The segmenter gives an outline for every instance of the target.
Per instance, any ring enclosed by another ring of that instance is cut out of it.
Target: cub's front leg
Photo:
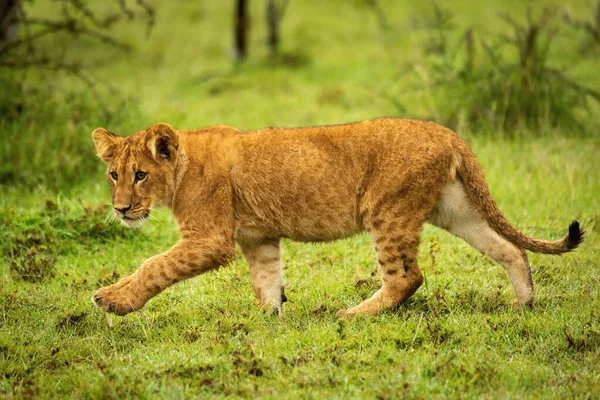
[[[141,309],[147,301],[170,286],[180,281],[200,274],[229,263],[235,254],[233,241],[222,238],[205,239],[201,240],[183,238],[167,252],[157,255],[149,259],[133,274],[124,278],[112,285],[99,289],[93,297],[93,302],[104,311],[122,315]]]

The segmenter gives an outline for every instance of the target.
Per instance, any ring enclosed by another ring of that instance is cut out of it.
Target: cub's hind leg
[[[238,242],[250,268],[251,285],[257,296],[261,308],[276,313],[281,317],[283,316],[283,302],[287,301],[284,291],[283,270],[282,272],[280,243],[279,239],[253,239],[251,240],[239,240]]]
[[[369,229],[376,248],[378,260],[383,279],[382,287],[370,298],[358,305],[347,310],[338,310],[337,317],[356,314],[374,315],[393,308],[413,295],[423,282],[423,277],[417,265],[417,253],[420,236],[420,223],[399,220],[391,215],[389,219],[383,218]]]
[[[462,182],[457,181],[447,185],[442,197],[431,216],[429,222],[448,231],[464,240],[483,254],[498,263],[505,269],[516,295],[516,300],[519,305],[531,306],[534,300],[533,291],[533,283],[527,256],[524,250],[516,246],[504,238],[491,228],[487,222],[473,206],[466,193]]]

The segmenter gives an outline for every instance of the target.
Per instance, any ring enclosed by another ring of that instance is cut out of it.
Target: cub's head
[[[107,164],[107,175],[112,193],[113,211],[123,224],[132,227],[137,227],[143,224],[154,207],[167,206],[171,201],[174,185],[175,166],[179,155],[178,150],[179,141],[177,132],[167,124],[159,123],[144,131],[138,132],[126,138],[116,136],[102,128],[95,129],[92,135],[95,143],[97,154]]]

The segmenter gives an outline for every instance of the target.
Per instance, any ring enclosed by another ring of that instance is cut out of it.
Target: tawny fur
[[[478,163],[468,146],[452,131],[431,122],[386,118],[344,125],[291,129],[271,129],[243,132],[225,125],[194,130],[175,130],[167,124],[159,124],[125,138],[115,136],[100,127],[93,134],[98,154],[106,163],[116,215],[127,225],[136,226],[144,222],[152,207],[168,206],[175,214],[182,237],[169,251],[150,258],[133,274],[113,285],[97,290],[93,301],[104,310],[121,315],[138,310],[151,298],[174,283],[230,263],[236,242],[250,265],[251,283],[262,307],[282,314],[285,299],[280,244],[281,237],[302,241],[331,241],[366,231],[372,236],[383,277],[383,286],[371,298],[352,308],[338,311],[338,315],[357,314],[374,315],[394,307],[411,296],[424,281],[417,264],[417,253],[422,225],[427,221],[460,237],[504,267],[514,288],[518,305],[532,305],[533,287],[525,250],[554,254],[569,252],[582,241],[582,232],[574,221],[567,236],[557,241],[539,240],[523,234],[505,219],[492,198]]]

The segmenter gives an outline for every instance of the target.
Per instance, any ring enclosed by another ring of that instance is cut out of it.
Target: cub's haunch
[[[245,132],[226,126],[217,126],[194,130],[175,130],[167,124],[160,123],[125,138],[116,136],[101,128],[93,132],[97,153],[106,164],[115,215],[127,226],[140,226],[154,207],[168,206],[175,215],[182,237],[170,250],[149,259],[133,274],[96,292],[92,300],[105,311],[121,315],[141,309],[148,300],[175,283],[229,263],[235,255],[235,242],[239,245],[250,266],[251,283],[262,307],[282,314],[282,304],[285,300],[280,244],[281,237],[302,241],[331,241],[366,231],[372,236],[383,278],[382,287],[370,298],[358,305],[338,312],[338,317],[350,314],[376,314],[394,307],[411,296],[424,281],[417,264],[417,253],[422,225],[427,222],[453,233],[504,267],[515,292],[518,305],[531,305],[533,301],[533,284],[525,250],[550,254],[565,253],[577,247],[583,240],[583,232],[576,221],[572,222],[567,236],[557,240],[540,240],[520,232],[502,214],[491,196],[478,162],[468,146],[452,131],[431,122],[385,118],[344,125],[292,129],[269,129]]]

